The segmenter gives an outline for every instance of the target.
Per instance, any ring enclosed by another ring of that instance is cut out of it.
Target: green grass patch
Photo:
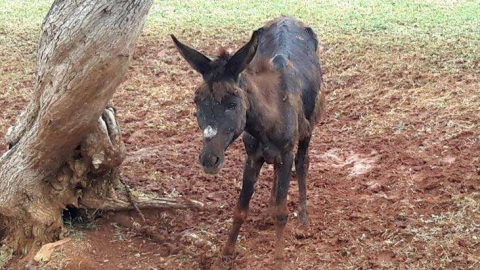
[[[404,1],[386,0],[365,0],[343,1],[330,0],[322,1],[271,1],[263,2],[250,0],[240,1],[229,0],[225,1],[211,1],[193,0],[189,1],[176,0],[172,1],[156,1],[151,11],[149,25],[175,30],[182,29],[203,29],[229,27],[234,27],[240,29],[248,29],[257,27],[274,17],[284,15],[293,16],[314,26],[320,34],[334,34],[338,32],[382,32],[392,34],[409,34],[413,32],[424,33],[434,31],[439,33],[458,32],[466,32],[477,29],[480,22],[480,1],[420,1],[408,0]]]
[[[317,1],[304,1],[292,0],[280,1],[228,0],[224,1],[200,0],[172,0],[164,1],[156,0],[150,12],[144,34],[168,43],[168,34],[174,33],[194,46],[200,46],[208,41],[223,45],[246,40],[252,31],[277,16],[286,15],[295,17],[311,25],[317,33],[324,46],[335,46],[360,52],[369,50],[381,53],[394,51],[415,53],[419,57],[428,58],[426,64],[432,65],[433,72],[439,69],[455,72],[459,70],[459,66],[469,68],[479,68],[480,58],[480,0],[402,0],[364,0],[342,1],[333,0]],[[28,1],[24,0],[14,1],[0,0],[0,50],[19,59],[24,57],[22,50],[34,50],[41,23],[53,0]]]
[[[283,15],[292,16],[312,25],[321,36],[334,36],[338,34],[353,33],[378,33],[398,36],[427,35],[440,37],[444,35],[467,35],[478,39],[480,22],[480,1],[472,0],[405,0],[401,1],[391,0],[364,0],[342,1],[333,0],[317,1],[310,1],[288,0],[280,1],[228,0],[224,1],[200,0],[156,0],[150,12],[147,25],[147,30],[156,30],[162,32],[196,31],[201,30],[202,34],[212,35],[218,31],[237,30],[230,34],[235,35],[237,31],[248,32],[260,26],[265,22],[275,17]],[[14,1],[0,0],[0,27],[12,31],[27,29],[38,29],[53,0],[40,0],[36,1],[20,0]]]
[[[13,1],[7,0],[0,0],[0,28],[13,32],[29,30],[39,31],[39,27],[48,11],[53,1],[37,0],[39,1],[23,0],[17,0]]]
[[[345,38],[350,39],[354,45],[358,39],[362,43],[366,40],[378,50],[388,50],[388,45],[405,46],[412,50],[428,51],[432,53],[440,51],[447,53],[450,47],[461,52],[456,58],[463,59],[468,58],[477,61],[480,54],[480,1],[419,1],[411,0],[397,1],[393,0],[317,1],[255,1],[251,0],[241,1],[207,1],[195,0],[189,1],[175,0],[173,1],[156,1],[151,11],[145,31],[163,35],[174,33],[181,36],[194,37],[201,40],[211,38],[245,40],[252,31],[277,16],[286,15],[295,17],[311,25],[315,30],[322,41],[328,44]],[[192,40],[198,45],[204,42]],[[366,46],[356,46],[362,48]]]

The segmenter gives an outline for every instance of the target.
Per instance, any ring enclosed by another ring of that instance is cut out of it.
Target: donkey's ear
[[[178,41],[178,40],[174,35],[170,35],[176,47],[184,59],[197,71],[203,75],[205,75],[210,69],[210,65],[211,60],[207,57],[201,53],[186,45],[185,45]]]
[[[255,55],[258,45],[258,31],[254,31],[250,40],[250,41],[235,53],[228,62],[225,67],[226,74],[230,76],[236,80],[238,76],[248,65],[251,61]]]

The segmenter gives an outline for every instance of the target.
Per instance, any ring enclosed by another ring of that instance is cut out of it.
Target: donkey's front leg
[[[268,212],[275,220],[275,208],[276,202],[277,184],[277,177],[275,169],[274,172],[273,180],[270,197],[269,202],[269,207]]]
[[[275,248],[275,252],[274,256],[275,260],[280,267],[283,265],[284,251],[284,230],[288,219],[287,204],[287,195],[289,187],[290,181],[290,175],[292,167],[293,159],[293,155],[291,151],[289,151],[282,155],[280,159],[275,162],[274,167],[276,172],[277,180],[275,211],[276,242]]]
[[[238,202],[234,210],[233,224],[229,233],[228,239],[226,244],[221,255],[225,256],[233,254],[240,229],[247,216],[249,208],[249,203],[252,196],[254,192],[254,185],[256,182],[261,168],[264,162],[263,158],[248,156],[245,165],[243,175],[243,183],[242,188]]]

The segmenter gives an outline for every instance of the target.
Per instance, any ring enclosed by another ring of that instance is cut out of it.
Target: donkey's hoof
[[[218,270],[228,269],[230,268],[229,266],[234,259],[235,257],[234,251],[224,249],[219,256],[215,261],[211,269]]]
[[[220,257],[218,258],[217,258],[211,268],[213,270],[221,270],[228,269],[228,266],[226,261],[221,257]]]
[[[300,211],[299,214],[298,219],[299,217],[300,224],[304,226],[308,226],[310,224],[309,220],[308,215],[305,211]]]
[[[221,257],[225,259],[226,260],[227,260],[231,257],[233,257],[235,251],[234,247],[228,246],[226,246],[222,251],[220,255],[221,255]]]
[[[283,256],[281,257],[279,257],[275,256],[274,261],[274,268],[275,270],[284,269],[284,260]]]

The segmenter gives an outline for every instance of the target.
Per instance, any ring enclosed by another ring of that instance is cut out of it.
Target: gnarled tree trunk
[[[56,0],[44,21],[39,44],[33,96],[25,111],[20,116],[16,125],[7,132],[6,140],[10,149],[0,157],[0,228],[5,236],[3,242],[15,250],[26,252],[47,242],[58,240],[62,230],[62,210],[68,205],[89,207],[88,202],[97,203],[103,199],[117,200],[115,192],[117,168],[125,158],[125,150],[113,107],[108,103],[125,74],[132,56],[135,43],[143,27],[146,16],[153,0],[84,0],[68,1]]]

